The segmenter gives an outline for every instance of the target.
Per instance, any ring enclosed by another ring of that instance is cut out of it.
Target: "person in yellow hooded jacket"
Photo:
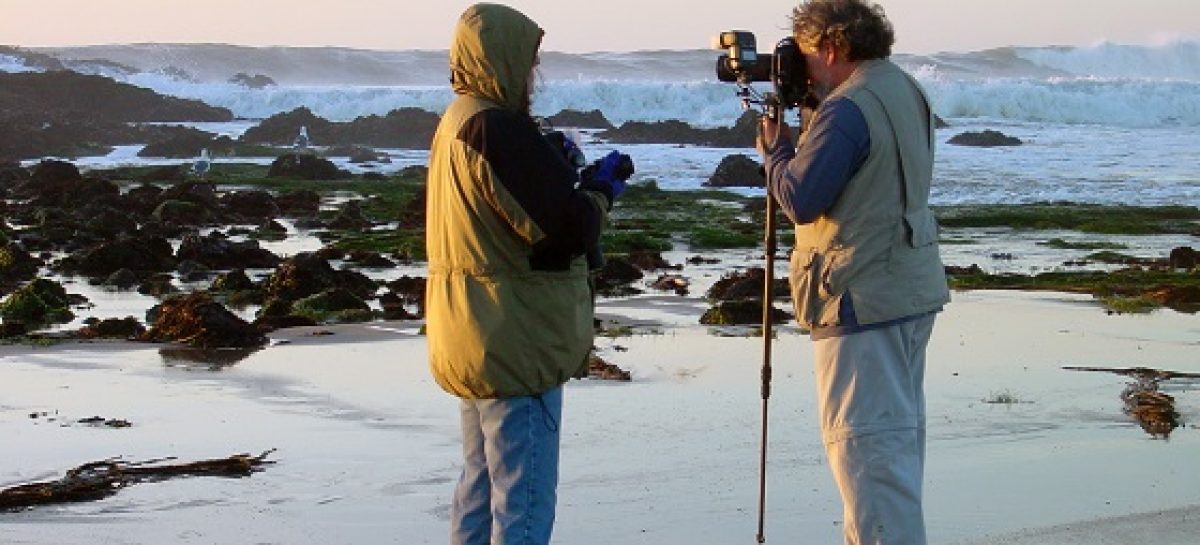
[[[427,197],[427,256],[426,327],[432,376],[444,390],[460,398],[464,465],[451,508],[451,543],[455,545],[547,544],[555,517],[563,382],[584,372],[593,340],[593,304],[585,252],[596,245],[609,208],[624,188],[626,176],[616,166],[626,157],[614,151],[597,163],[592,176],[582,182],[561,148],[545,138],[530,114],[532,88],[544,30],[525,15],[504,5],[481,3],[467,8],[457,23],[450,51],[451,83],[456,96],[444,114],[431,144]]]

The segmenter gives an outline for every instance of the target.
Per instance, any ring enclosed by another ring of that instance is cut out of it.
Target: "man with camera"
[[[758,145],[763,155],[768,188],[796,227],[796,243],[790,261],[790,279],[797,320],[812,332],[821,431],[831,469],[843,498],[845,543],[923,545],[926,541],[921,499],[925,448],[925,407],[923,387],[926,349],[937,313],[950,299],[937,244],[937,223],[928,205],[934,154],[934,124],[929,100],[914,79],[888,60],[895,35],[880,6],[864,0],[807,0],[793,10],[794,39],[804,59],[812,91],[819,102],[796,148],[785,123],[763,118]]]
[[[427,330],[431,371],[439,386],[460,399],[464,465],[451,507],[451,545],[546,545],[550,540],[555,513],[563,382],[585,372],[593,337],[593,307],[585,252],[596,244],[608,210],[623,190],[632,168],[629,157],[613,152],[597,163],[583,182],[562,148],[545,139],[530,114],[531,95],[543,30],[522,13],[500,4],[475,4],[460,16],[450,50],[451,83],[456,96],[443,116],[431,146],[428,175],[426,244],[429,270],[426,296]]]

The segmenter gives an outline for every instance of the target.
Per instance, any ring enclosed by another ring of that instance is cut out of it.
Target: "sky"
[[[473,2],[456,0],[105,0],[0,0],[0,44],[26,47],[126,43],[226,43],[242,45],[338,46],[367,49],[446,49],[456,17]],[[1200,0],[880,0],[897,30],[896,53],[920,53],[975,50],[1014,45],[1092,45],[1105,41],[1127,44],[1156,44],[1178,39],[1200,39]],[[511,0],[504,2],[526,13],[547,31],[544,50],[572,52],[707,48],[712,35],[727,29],[751,30],[758,35],[761,50],[788,33],[792,0]]]

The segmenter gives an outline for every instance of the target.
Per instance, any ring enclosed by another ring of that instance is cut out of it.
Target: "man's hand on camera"
[[[608,198],[610,206],[626,188],[626,182],[634,172],[633,160],[628,155],[612,150],[608,155],[586,167],[581,174],[581,181],[580,188],[600,192]]]
[[[764,158],[772,154],[776,151],[778,144],[791,141],[791,130],[786,121],[779,119],[772,119],[764,115],[760,121],[758,136],[756,142],[756,147],[760,153]]]

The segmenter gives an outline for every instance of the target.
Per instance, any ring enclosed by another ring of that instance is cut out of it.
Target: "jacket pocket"
[[[931,245],[937,241],[938,233],[938,228],[935,216],[929,208],[923,208],[916,211],[904,214],[904,219],[908,233],[908,241],[911,247],[918,248]]]
[[[819,271],[814,269],[814,262],[820,257],[813,249],[794,249],[790,261],[789,280],[792,292],[793,306],[797,320],[802,324],[812,324],[818,311],[816,310],[819,285]]]

